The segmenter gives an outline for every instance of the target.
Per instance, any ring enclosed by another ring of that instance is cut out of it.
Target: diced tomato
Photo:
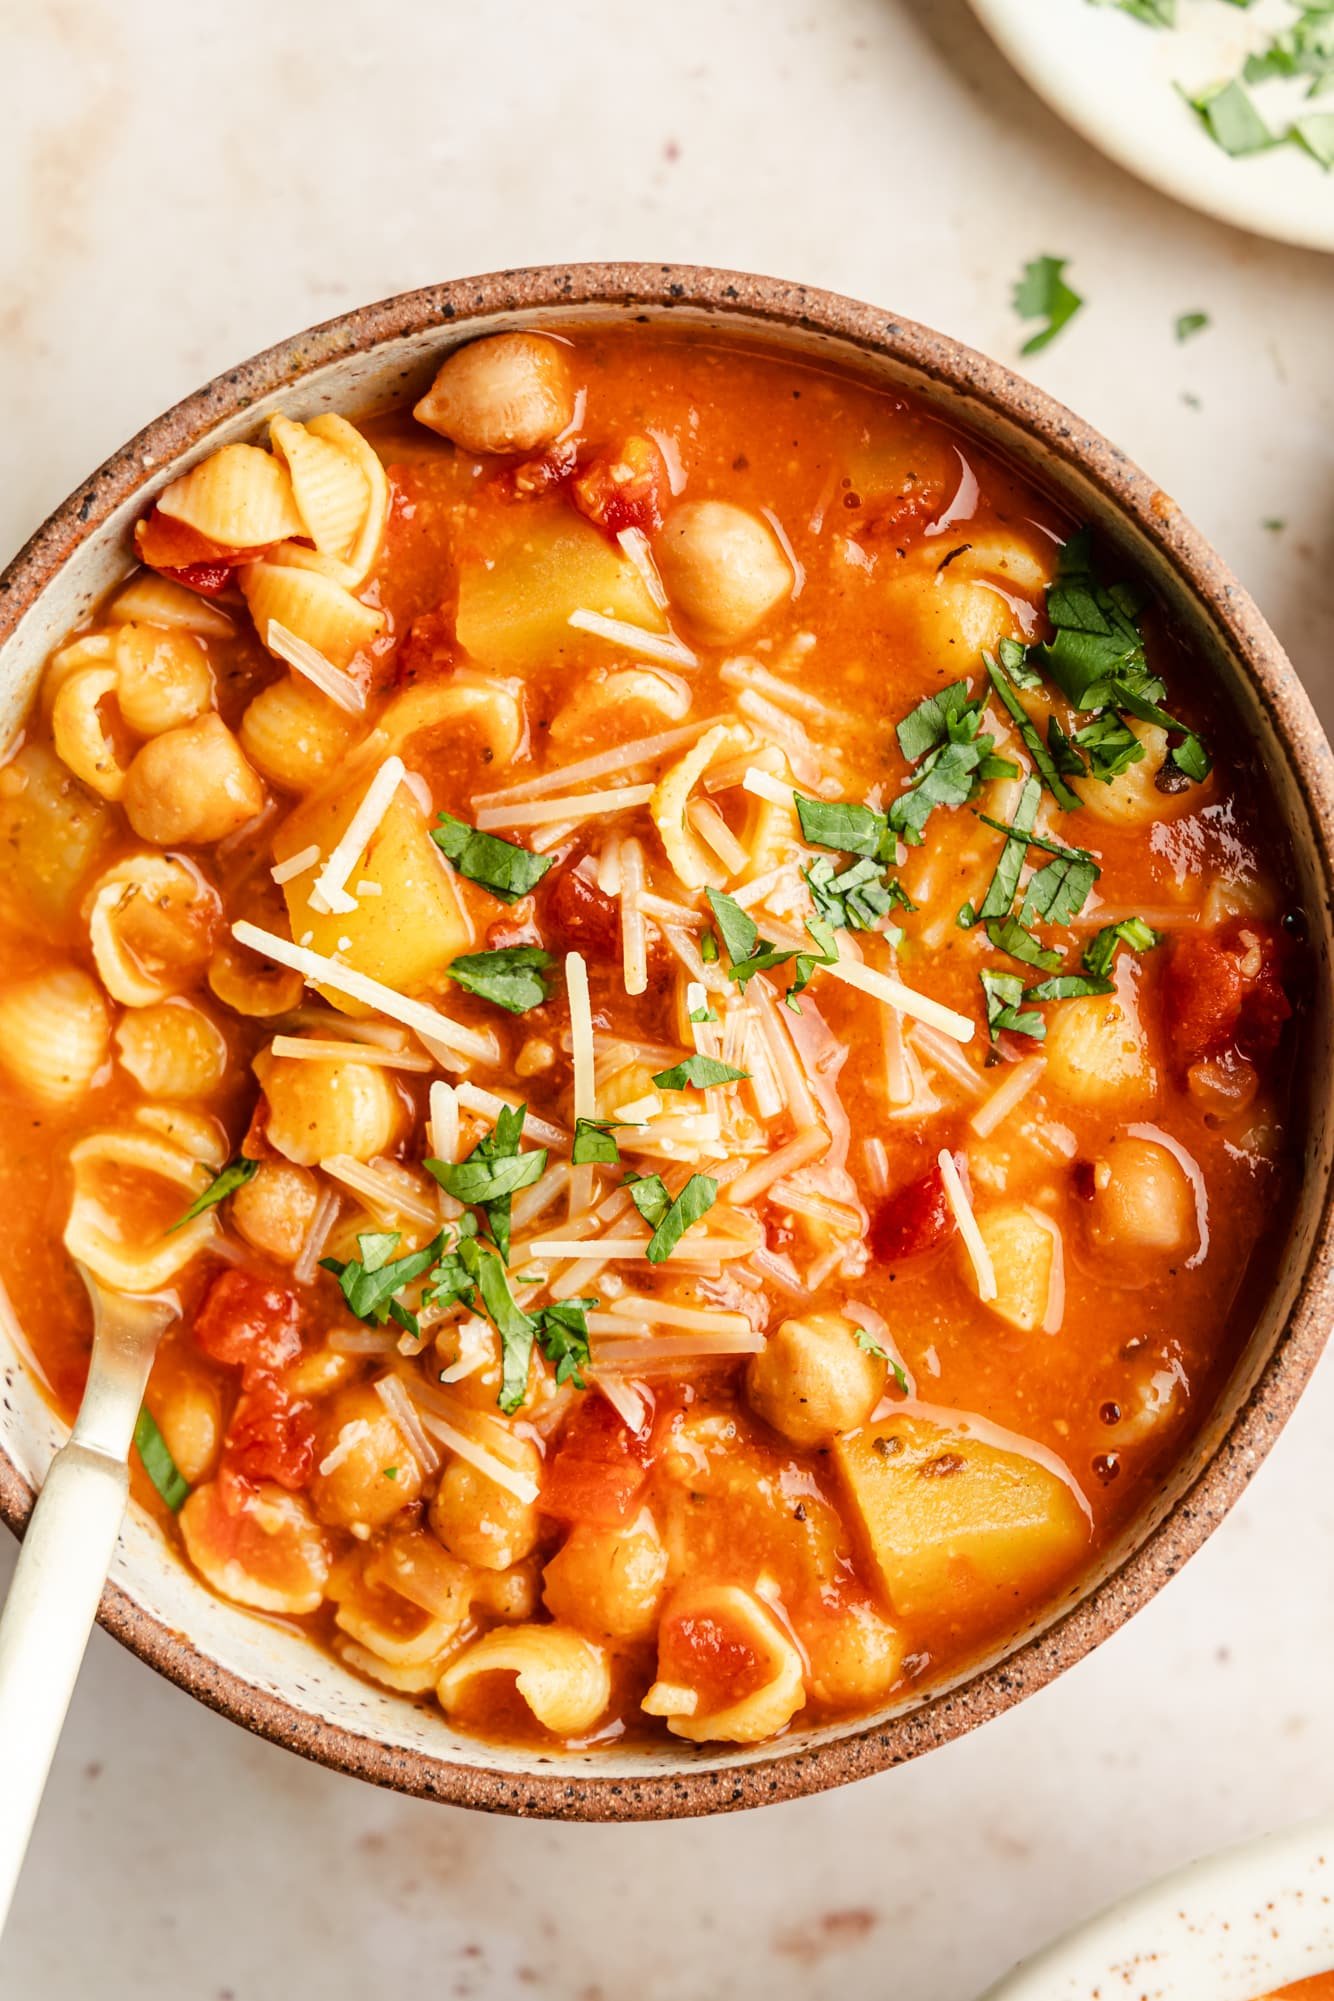
[[[256,1102],[249,1125],[238,1150],[243,1158],[260,1161],[277,1158],[276,1151],[267,1139],[267,1123],[269,1108],[266,1097],[261,1093]]]
[[[906,492],[890,497],[868,501],[857,522],[856,532],[860,538],[890,541],[902,543],[910,540],[941,513],[946,503],[945,488],[935,481],[918,485]],[[942,559],[948,556],[948,550],[942,550]]]
[[[637,1436],[604,1398],[589,1391],[576,1409],[546,1470],[539,1504],[543,1512],[568,1521],[613,1526],[623,1522],[646,1485],[650,1443],[647,1433]]]
[[[619,906],[583,874],[569,867],[552,879],[547,889],[544,912],[544,926],[552,942],[565,950],[577,950],[593,960],[612,961],[619,957],[621,949]]]
[[[630,435],[615,452],[596,455],[574,480],[573,497],[580,511],[612,537],[630,528],[650,533],[660,525],[662,517],[661,495],[667,483],[666,467],[657,445],[646,435]]]
[[[451,611],[442,606],[421,614],[413,620],[395,656],[394,670],[396,683],[400,685],[410,684],[423,677],[435,678],[453,665],[454,619]]]
[[[315,1468],[315,1424],[312,1404],[266,1381],[241,1396],[223,1441],[223,1456],[232,1473],[249,1481],[270,1480],[292,1492],[303,1488]]]
[[[883,1200],[872,1221],[869,1240],[873,1257],[882,1264],[893,1264],[931,1251],[953,1234],[957,1226],[945,1193],[940,1167],[934,1164],[927,1172]]]
[[[713,1612],[672,1617],[670,1613],[660,1625],[658,1668],[659,1678],[694,1688],[700,1697],[700,1710],[706,1714],[743,1700],[764,1685],[772,1669],[760,1657],[752,1638],[728,1624]]]
[[[572,475],[577,465],[577,446],[571,438],[553,446],[543,453],[503,472],[499,482],[504,492],[516,500],[535,498],[552,491]]]
[[[1273,928],[1240,918],[1216,936],[1184,937],[1176,943],[1165,968],[1162,988],[1164,1013],[1176,1062],[1183,1073],[1200,1060],[1235,1046],[1250,1058],[1271,1054],[1293,1009],[1282,980],[1282,942]]]
[[[228,1269],[213,1279],[196,1314],[193,1330],[197,1346],[215,1361],[243,1369],[243,1382],[247,1390],[300,1354],[300,1305],[297,1293],[242,1269]]]
[[[226,589],[233,575],[232,565],[222,562],[201,562],[178,568],[163,568],[159,573],[167,579],[204,596],[214,596]]]
[[[206,571],[210,578],[220,571],[226,575],[238,567],[256,560],[265,552],[263,548],[233,549],[219,544],[183,523],[163,515],[155,509],[135,526],[136,553],[144,564],[186,582],[190,572]],[[207,588],[216,589],[221,585],[210,583]],[[190,588],[201,588],[198,583],[190,583]]]

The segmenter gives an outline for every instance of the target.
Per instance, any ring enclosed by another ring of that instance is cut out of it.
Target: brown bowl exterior
[[[497,1769],[480,1743],[462,1760],[406,1749],[344,1727],[236,1674],[113,1582],[101,1602],[100,1623],[150,1665],[211,1707],[270,1739],[332,1768],[413,1794],[492,1811],[583,1820],[655,1819],[709,1813],[792,1798],[881,1770],[938,1746],[1039,1689],[1114,1631],[1182,1567],[1236,1500],[1296,1403],[1322,1349],[1334,1286],[1331,1264],[1331,903],[1334,899],[1334,757],[1294,671],[1249,597],[1172,501],[1110,443],[1036,387],[959,343],[865,303],[777,280],[704,267],[599,264],[509,271],[427,288],[354,311],[290,339],[221,376],[162,416],[108,461],[49,518],[0,579],[0,649],[78,548],[175,465],[256,403],[340,365],[409,343],[413,357],[397,374],[404,390],[452,345],[505,325],[654,320],[782,345],[914,390],[948,417],[985,437],[1108,529],[1192,628],[1258,736],[1296,849],[1317,963],[1308,1157],[1303,1201],[1271,1306],[1214,1414],[1153,1509],[1093,1578],[1083,1580],[1035,1631],[949,1686],[871,1723],[853,1724],[798,1749],[782,1740],[757,1752],[615,1772],[562,1769],[560,1758],[533,1753],[525,1770]],[[0,1448],[0,1516],[20,1535],[34,1501],[32,1483]]]

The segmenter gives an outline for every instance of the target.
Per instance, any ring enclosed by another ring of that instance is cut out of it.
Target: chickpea
[[[214,694],[213,676],[205,649],[188,633],[132,623],[121,627],[116,638],[117,700],[124,722],[141,736],[152,737],[189,722],[211,708]]]
[[[1095,818],[1107,823],[1129,826],[1160,820],[1171,812],[1171,797],[1159,791],[1155,781],[1164,764],[1168,742],[1166,733],[1155,724],[1131,720],[1128,726],[1144,748],[1145,756],[1107,783],[1090,777],[1073,779],[1072,785],[1083,805]]]
[[[461,1561],[483,1570],[503,1571],[527,1557],[537,1544],[539,1523],[536,1505],[521,1501],[463,1460],[453,1459],[443,1473],[429,1512],[430,1526],[445,1548]],[[507,1457],[535,1478],[541,1466],[536,1449],[526,1441],[512,1439]]]
[[[459,349],[447,358],[426,395],[416,405],[413,413],[417,420],[473,453],[531,452],[548,444],[573,421],[575,394],[564,347],[545,336],[531,333],[509,333],[482,339]]]
[[[262,783],[245,758],[234,736],[218,715],[210,712],[193,722],[151,738],[137,753],[126,776],[123,804],[130,824],[141,838],[161,845],[214,843],[235,831],[262,811],[265,796]]]
[[[775,606],[792,591],[792,570],[771,529],[762,518],[731,502],[707,500],[683,503],[671,511],[656,542],[655,552],[668,593],[703,639],[710,643],[733,644],[754,631]]]
[[[578,1524],[545,1569],[543,1599],[553,1618],[576,1627],[599,1641],[642,1640],[655,1633],[667,1576],[667,1557],[650,1518],[645,1516],[624,1529]]]
[[[115,1038],[121,1063],[146,1093],[157,1098],[188,1099],[209,1095],[222,1081],[228,1065],[227,1043],[215,1023],[189,1001],[174,998],[130,1010],[116,1027]]]
[[[191,1486],[197,1485],[211,1473],[216,1459],[221,1433],[221,1414],[219,1394],[212,1382],[202,1378],[182,1378],[157,1406],[154,1414],[165,1443],[180,1473]]]
[[[767,1423],[800,1446],[813,1446],[864,1423],[885,1389],[886,1360],[857,1345],[856,1329],[838,1314],[823,1313],[785,1320],[749,1364],[746,1387],[751,1405]]]
[[[356,1062],[323,1063],[273,1056],[266,1050],[255,1059],[254,1068],[262,1084],[269,1109],[267,1137],[276,1150],[298,1166],[310,1167],[333,1155],[347,1155],[364,1162],[388,1151],[397,1136],[403,1110],[386,1070]]]
[[[362,1383],[338,1393],[322,1416],[317,1445],[317,1466],[343,1444],[349,1448],[327,1474],[317,1470],[310,1483],[310,1496],[318,1516],[330,1526],[382,1526],[421,1493],[422,1474],[408,1444],[373,1388]]]
[[[1147,1139],[1126,1137],[1112,1141],[1092,1162],[1093,1193],[1087,1212],[1087,1234],[1097,1249],[1120,1252],[1128,1249],[1161,1254],[1177,1254],[1197,1242],[1197,1228],[1194,1192],[1189,1177],[1168,1148]]]
[[[293,1264],[298,1257],[320,1200],[316,1179],[307,1169],[280,1161],[264,1161],[252,1178],[237,1189],[231,1200],[231,1220],[249,1244],[282,1264]]]
[[[905,1650],[903,1636],[868,1604],[854,1602],[843,1610],[838,1618],[814,1621],[804,1635],[811,1664],[811,1693],[815,1699],[834,1708],[864,1707],[887,1698],[900,1673]]]

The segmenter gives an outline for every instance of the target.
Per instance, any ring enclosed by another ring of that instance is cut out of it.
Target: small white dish
[[[1246,59],[1295,18],[1288,0],[1264,0],[1244,9],[1215,0],[1178,0],[1179,26],[1170,30],[1147,27],[1114,5],[1090,6],[1087,0],[969,0],[975,12],[1018,71],[1055,112],[1107,155],[1154,187],[1229,223],[1286,242],[1334,252],[1334,176],[1295,143],[1239,158],[1227,155],[1210,137],[1178,88],[1195,94],[1238,75]],[[1334,109],[1334,98],[1306,100],[1300,83],[1268,82],[1251,91],[1254,103],[1272,129],[1283,130],[1295,116]]]
[[[1200,1860],[1121,1901],[1027,1961],[989,1990],[981,2001],[1085,2001],[1124,1995],[1138,2001],[1264,2001],[1289,1984],[1334,1970],[1334,1821],[1326,1818]]]

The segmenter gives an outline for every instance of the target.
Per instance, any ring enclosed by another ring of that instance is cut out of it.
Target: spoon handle
[[[128,1495],[128,1465],[93,1446],[72,1439],[54,1458],[29,1521],[13,1580],[0,1619],[0,1932],[4,1924],[112,1558]]]

